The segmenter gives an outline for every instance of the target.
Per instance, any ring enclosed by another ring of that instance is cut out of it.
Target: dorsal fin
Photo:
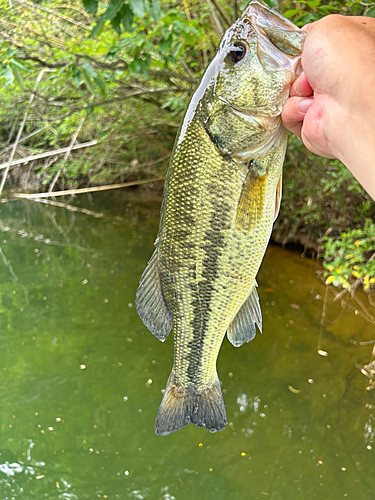
[[[162,291],[158,266],[158,251],[156,248],[146,268],[141,277],[138,289],[136,295],[135,305],[139,316],[145,325],[150,331],[154,335],[160,340],[164,341],[170,332],[172,327],[172,317],[167,308]]]

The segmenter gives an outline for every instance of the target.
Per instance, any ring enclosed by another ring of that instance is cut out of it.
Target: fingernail
[[[313,103],[314,101],[314,99],[310,98],[308,99],[304,99],[299,102],[298,106],[299,110],[303,113],[306,113],[307,111]]]

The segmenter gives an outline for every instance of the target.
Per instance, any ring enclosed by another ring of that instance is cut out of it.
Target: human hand
[[[347,166],[375,200],[375,102],[372,91],[375,87],[375,19],[363,17],[346,17],[338,15],[331,15],[305,27],[308,33],[304,46],[302,57],[303,73],[294,83],[291,89],[290,97],[285,103],[282,115],[283,124],[295,134],[300,136],[308,149],[315,153],[328,158],[338,158]]]

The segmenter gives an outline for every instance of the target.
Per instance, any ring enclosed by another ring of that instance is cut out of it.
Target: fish
[[[278,214],[281,200],[282,169],[287,143],[287,134],[280,117],[283,105],[289,94],[290,87],[300,70],[300,58],[306,33],[259,0],[249,2],[242,15],[223,35],[216,54],[206,70],[190,101],[175,142],[165,181],[159,228],[154,252],[140,279],[135,301],[138,314],[146,327],[162,342],[173,331],[174,355],[173,368],[168,380],[156,419],[155,433],[164,436],[190,423],[213,432],[223,430],[227,422],[226,410],[216,366],[218,354],[225,335],[236,348],[252,340],[256,334],[256,326],[262,332],[262,318],[257,288],[256,277],[270,237],[274,221]]]

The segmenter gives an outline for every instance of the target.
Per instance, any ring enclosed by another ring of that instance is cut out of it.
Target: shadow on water
[[[158,224],[159,200],[139,200],[136,193],[112,192],[70,202],[81,212],[24,200],[0,204],[0,499],[165,499],[269,499],[276,500],[354,498],[368,500],[375,498],[375,391],[365,391],[370,383],[357,367],[370,362],[372,346],[360,344],[375,339],[375,326],[337,301],[316,276],[315,264],[296,253],[270,245],[259,275],[259,292],[264,316],[263,335],[258,334],[252,343],[236,349],[225,339],[217,362],[230,424],[218,435],[190,426],[168,436],[158,438],[154,433],[154,421],[172,362],[172,339],[162,344],[145,329],[135,312],[134,297],[138,280],[152,251]]]

